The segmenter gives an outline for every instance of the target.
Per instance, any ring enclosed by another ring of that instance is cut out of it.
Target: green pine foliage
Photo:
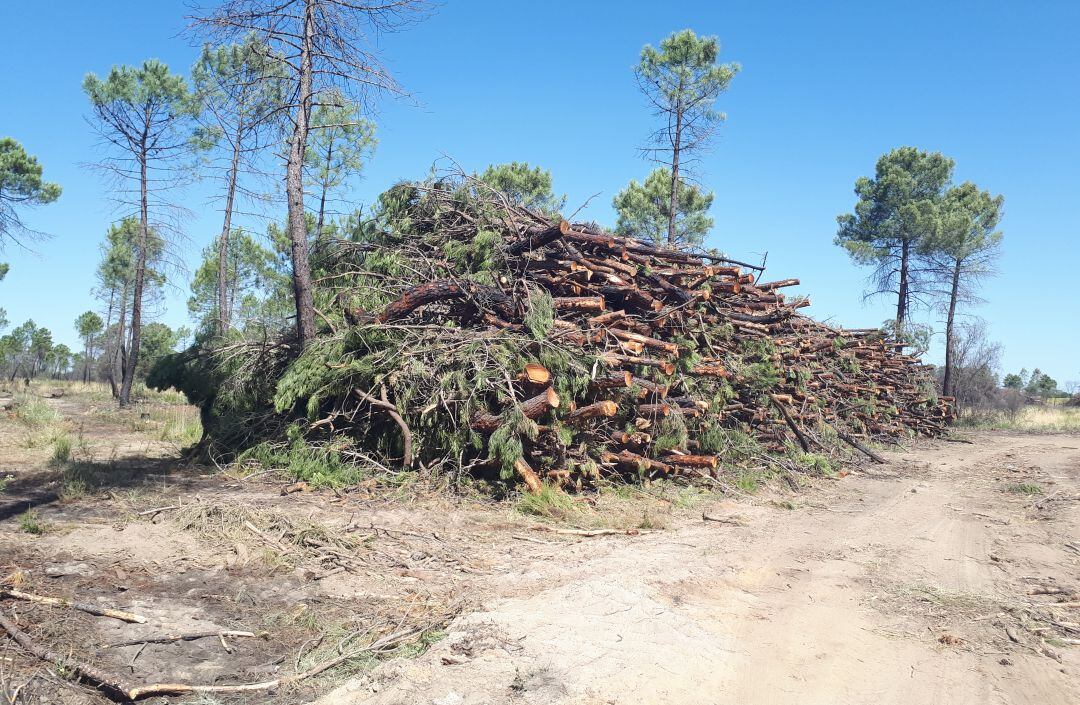
[[[23,146],[13,138],[4,137],[0,139],[0,248],[4,245],[5,239],[20,236],[26,229],[16,208],[19,209],[52,203],[58,199],[61,193],[61,188],[58,184],[46,181],[42,178],[43,168],[34,156],[27,153]],[[0,264],[0,279],[6,274],[7,265]]]

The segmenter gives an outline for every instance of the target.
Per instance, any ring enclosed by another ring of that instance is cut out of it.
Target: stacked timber
[[[543,342],[589,362],[586,381],[562,392],[538,357],[505,375],[514,398],[491,399],[471,420],[471,432],[491,435],[512,417],[533,420],[536,430],[521,440],[523,452],[514,461],[515,472],[530,489],[538,489],[543,480],[582,487],[606,476],[714,475],[723,471],[734,445],[748,440],[759,453],[834,453],[841,447],[875,455],[866,443],[941,434],[953,416],[951,400],[937,395],[928,367],[876,329],[841,329],[802,315],[810,299],[784,294],[798,279],[763,280],[763,268],[728,259],[718,253],[685,251],[619,236],[589,223],[572,223],[515,207],[483,222],[474,211],[448,199],[424,212],[423,235],[407,245],[433,274],[428,281],[395,283],[391,300],[378,311],[345,310],[345,318],[356,327],[446,325],[487,335],[529,335],[529,315],[543,296],[551,315]],[[445,242],[468,242],[493,229],[498,235],[497,265],[489,277],[477,277],[456,269]]]

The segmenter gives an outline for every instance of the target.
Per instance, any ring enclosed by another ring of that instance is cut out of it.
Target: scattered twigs
[[[161,512],[173,510],[182,508],[181,505],[168,505],[138,512],[138,516],[146,516],[148,515],[155,516]]]
[[[130,694],[131,686],[121,677],[86,663],[73,660],[58,652],[49,649],[36,643],[11,620],[4,614],[0,612],[0,625],[14,641],[29,653],[48,663],[55,664],[63,664],[77,675],[97,683],[131,700],[136,699]]]
[[[254,683],[221,685],[197,685],[181,683],[163,683],[140,685],[131,684],[126,678],[44,647],[33,640],[5,615],[0,614],[0,625],[23,649],[42,660],[54,664],[63,664],[69,672],[93,682],[117,695],[132,701],[152,696],[177,695],[196,693],[240,693],[275,689],[313,677],[338,665],[367,653],[378,653],[390,650],[409,638],[421,633],[430,627],[422,626],[405,628],[378,639],[367,646],[345,651],[338,656],[321,662],[304,671],[266,681]]]
[[[81,602],[75,602],[65,599],[37,595],[16,590],[0,588],[0,598],[9,598],[22,600],[48,606],[73,609],[97,616],[108,617],[131,623],[146,623],[146,617],[126,611],[104,608]]]

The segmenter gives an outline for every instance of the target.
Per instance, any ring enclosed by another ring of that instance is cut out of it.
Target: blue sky
[[[629,180],[649,172],[636,150],[654,123],[630,73],[642,46],[683,27],[721,37],[723,59],[744,67],[719,105],[729,118],[702,167],[703,182],[717,194],[712,211],[717,223],[708,243],[740,259],[756,260],[767,250],[770,278],[800,277],[812,315],[854,327],[877,325],[890,315],[888,302],[863,303],[864,274],[833,243],[836,215],[853,207],[855,178],[871,173],[878,155],[902,144],[941,151],[957,160],[956,178],[1006,196],[1001,274],[984,288],[985,305],[971,311],[988,320],[992,337],[1004,344],[1004,370],[1040,367],[1062,382],[1080,379],[1080,320],[1073,281],[1080,270],[1080,118],[1080,2],[681,2],[505,2],[447,0],[425,23],[379,42],[387,63],[415,99],[381,101],[377,117],[380,145],[352,198],[361,205],[398,179],[420,177],[444,154],[473,170],[500,161],[524,160],[550,169],[571,210],[598,192],[582,214],[610,224],[612,196]],[[0,255],[13,269],[0,286],[0,304],[14,323],[31,317],[76,348],[71,321],[94,304],[90,294],[100,241],[114,215],[99,177],[81,165],[99,158],[80,85],[84,73],[155,57],[186,73],[197,52],[181,34],[187,9],[182,0],[67,2],[2,4],[0,25],[7,29],[0,53],[0,135],[14,136],[43,162],[47,177],[65,187],[61,201],[26,214],[30,225],[54,235],[29,254],[10,247]],[[199,252],[218,232],[219,216],[198,187],[184,198],[195,215],[187,222],[182,254],[193,270]],[[159,319],[173,326],[186,322],[186,276],[180,275]],[[940,360],[940,341],[927,358]]]

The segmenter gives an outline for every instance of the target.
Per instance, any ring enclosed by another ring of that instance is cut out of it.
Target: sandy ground
[[[687,508],[670,499],[617,505],[627,527],[647,518],[664,529],[588,538],[549,530],[565,526],[520,515],[511,506],[373,486],[346,493],[280,493],[284,481],[266,475],[244,480],[180,462],[175,449],[145,440],[118,419],[70,399],[54,402],[96,449],[102,474],[115,469],[116,483],[77,497],[66,496],[42,448],[26,449],[17,423],[0,418],[0,466],[13,475],[0,499],[0,575],[18,575],[24,589],[139,611],[149,624],[134,625],[10,601],[0,603],[37,640],[141,682],[231,683],[265,679],[311,665],[357,635],[379,635],[405,624],[431,627],[433,646],[396,652],[380,663],[353,664],[285,690],[213,699],[156,698],[151,703],[298,703],[383,705],[717,703],[746,704],[1079,703],[1080,691],[1080,436],[974,434],[972,444],[936,442],[889,456],[890,462],[810,484],[800,492],[711,500]],[[6,641],[0,644],[0,693],[21,689],[17,703],[108,703],[88,686],[74,686]],[[283,522],[315,529],[349,543],[350,570],[334,570],[324,551],[288,545]],[[157,633],[249,628],[261,637],[231,640],[228,651],[214,639],[121,648],[107,645]],[[18,518],[31,505],[49,530],[39,536],[20,531]],[[236,517],[260,523],[262,533],[251,533]],[[602,502],[589,519],[611,520]]]
[[[1045,705],[1080,703],[1080,657],[1070,639],[1080,634],[1074,593],[1080,577],[1080,437],[977,435],[973,445],[938,442],[810,493],[795,511],[731,501],[706,510],[732,523],[688,520],[667,531],[638,537],[594,538],[568,546],[538,546],[533,557],[493,579],[484,608],[456,620],[448,638],[418,660],[383,665],[374,680],[357,681],[323,697],[318,703],[438,704],[557,703],[584,705],[647,703],[815,704],[1022,703]],[[1015,491],[1021,482],[1039,486],[1041,495]]]

